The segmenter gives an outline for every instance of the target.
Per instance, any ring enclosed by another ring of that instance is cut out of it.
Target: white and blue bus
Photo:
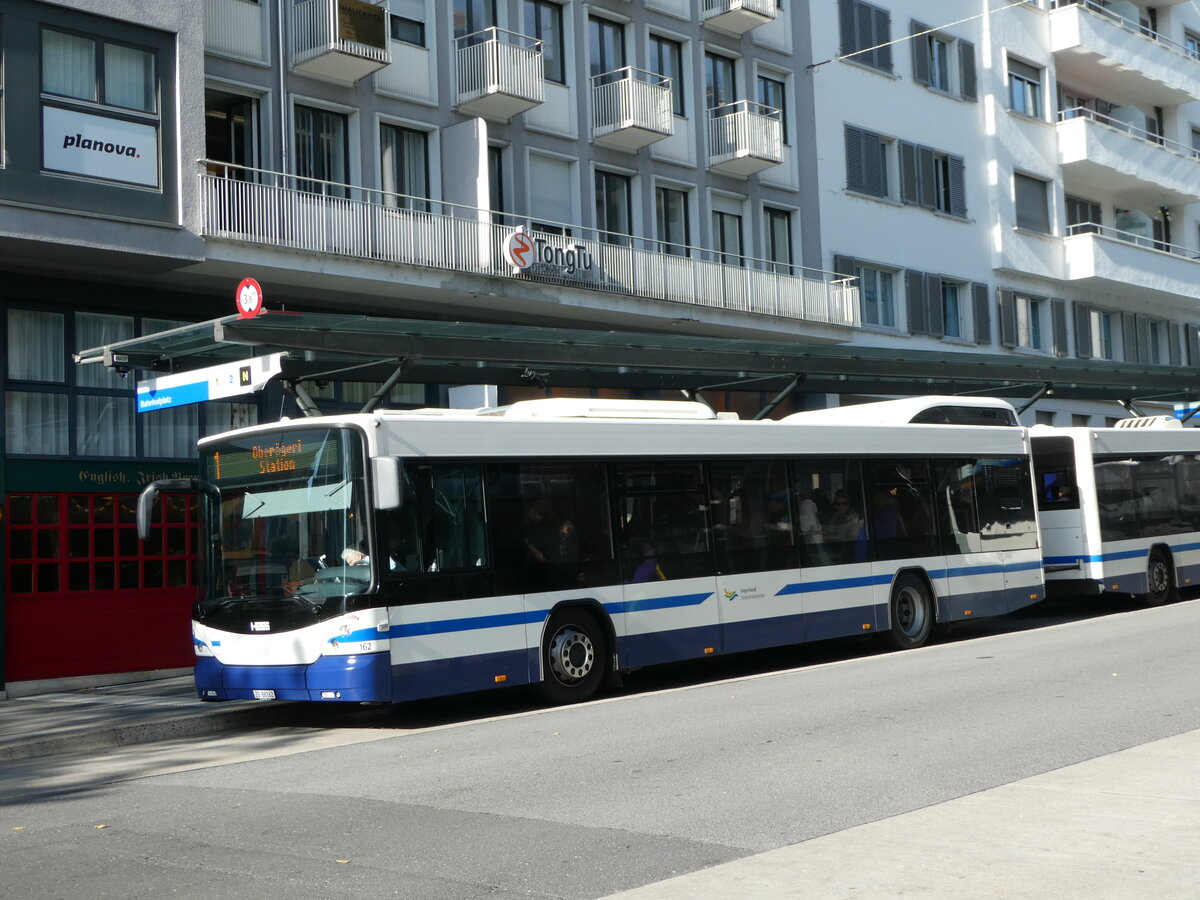
[[[697,403],[557,399],[475,411],[425,410],[310,418],[248,428],[201,440],[201,476],[148,486],[138,510],[143,530],[158,490],[196,489],[204,505],[203,584],[193,617],[196,687],[202,700],[259,699],[396,702],[533,682],[554,703],[586,699],[611,675],[636,667],[823,639],[879,633],[897,649],[919,647],[937,624],[1007,613],[1043,599],[1044,587],[1028,435],[1011,416],[965,415],[973,424],[910,424],[911,410],[878,413],[901,424],[825,423],[805,412],[780,421],[736,421]]]
[[[1036,477],[1047,589],[1054,595],[1083,595],[1110,592],[1138,595],[1153,606],[1177,597],[1180,588],[1200,584],[1200,431],[1182,428],[1178,421],[1167,416],[1120,420],[1115,427],[1096,428],[1036,426],[1030,430]]]

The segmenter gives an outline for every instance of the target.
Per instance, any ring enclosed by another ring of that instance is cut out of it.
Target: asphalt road
[[[65,767],[57,787],[30,788],[20,766],[0,766],[0,867],[4,897],[315,897],[380,896],[468,898],[507,896],[593,898],[881,819],[1198,728],[1200,600],[1154,610],[1111,601],[1094,608],[1108,615],[1086,619],[1083,605],[1048,605],[1020,619],[974,624],[923,650],[887,654],[855,641],[788,650],[701,666],[668,667],[634,676],[619,695],[577,707],[542,710],[520,692],[355,712],[259,733],[161,746],[119,749],[98,759],[40,762]]]

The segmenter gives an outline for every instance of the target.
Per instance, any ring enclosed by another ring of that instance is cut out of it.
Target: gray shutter
[[[1016,297],[1012,290],[999,289],[1000,337],[1001,344],[1006,347],[1015,347],[1017,342],[1016,309]]]
[[[902,141],[898,142],[899,150],[901,199],[904,203],[911,203],[915,204],[919,202],[919,183],[916,145]]]
[[[1179,324],[1171,321],[1168,325],[1169,349],[1169,357],[1170,365],[1177,367],[1181,364],[1180,337],[1181,338]]]
[[[855,14],[856,0],[839,0],[838,9],[841,44],[841,54],[845,55],[853,52],[858,49],[857,42],[857,31],[855,27],[856,18]]]
[[[863,149],[864,134],[861,130],[846,124],[845,131],[847,182],[847,189],[865,192],[864,158]]]
[[[918,147],[917,151],[919,170],[919,202],[922,207],[929,209],[937,209],[937,195],[936,188],[937,180],[935,151],[927,147]]]
[[[1138,356],[1137,318],[1133,313],[1123,312],[1121,315],[1124,362],[1138,362]]]
[[[1076,355],[1080,358],[1090,358],[1093,354],[1091,343],[1091,331],[1090,308],[1087,304],[1076,301],[1073,305],[1074,310]]]
[[[913,59],[913,77],[916,82],[926,86],[930,85],[930,67],[931,63],[927,36],[919,38],[915,36],[929,30],[927,26],[912,19],[910,23],[910,30]]]
[[[987,284],[979,283],[973,283],[971,287],[973,304],[975,335],[975,343],[982,345],[990,344],[992,339],[991,326],[989,288]]]
[[[965,185],[965,164],[963,158],[955,156],[948,156],[950,184],[950,214],[956,216],[966,218]]]
[[[887,195],[886,184],[886,167],[885,150],[879,135],[873,132],[861,131],[864,186],[863,190],[875,196],[883,197]]]
[[[1052,299],[1050,302],[1052,318],[1053,340],[1053,349],[1056,356],[1062,357],[1068,355],[1068,337],[1066,303],[1063,299]]]
[[[1200,367],[1200,326],[1190,323],[1185,326],[1188,360],[1189,365],[1195,367]]]
[[[890,41],[890,15],[886,10],[876,9],[874,13],[873,43],[866,46],[884,44]],[[875,62],[878,67],[891,73],[893,67],[891,45],[881,47],[874,52]]]
[[[973,101],[977,100],[975,47],[973,43],[959,39],[961,88],[961,94],[963,98]]]
[[[855,262],[854,258],[840,255],[834,255],[833,260],[833,270],[835,274],[844,277],[854,277],[855,273]]]
[[[569,223],[574,216],[571,199],[575,191],[571,179],[571,165],[570,161],[530,153],[528,165],[530,192],[530,216],[533,220],[554,223]]]
[[[924,284],[924,276],[922,272],[914,270],[905,270],[905,287],[908,317],[908,333],[914,335],[923,335],[927,333],[926,311]]]
[[[943,337],[945,333],[944,310],[942,303],[942,281],[939,275],[926,273],[924,280],[927,330],[931,336]]]

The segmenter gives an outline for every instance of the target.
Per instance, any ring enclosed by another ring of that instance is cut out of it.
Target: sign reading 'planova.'
[[[43,167],[48,170],[153,187],[159,186],[158,130],[152,126],[48,106],[43,110]]]

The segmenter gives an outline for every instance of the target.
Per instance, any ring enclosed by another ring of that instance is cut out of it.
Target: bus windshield
[[[203,478],[217,489],[210,495],[208,515],[212,535],[205,567],[209,584],[199,607],[202,614],[224,610],[233,614],[248,601],[289,601],[298,614],[323,618],[343,612],[346,597],[367,591],[373,581],[363,497],[364,480],[361,441],[352,429],[283,430],[235,438],[202,448]]]

